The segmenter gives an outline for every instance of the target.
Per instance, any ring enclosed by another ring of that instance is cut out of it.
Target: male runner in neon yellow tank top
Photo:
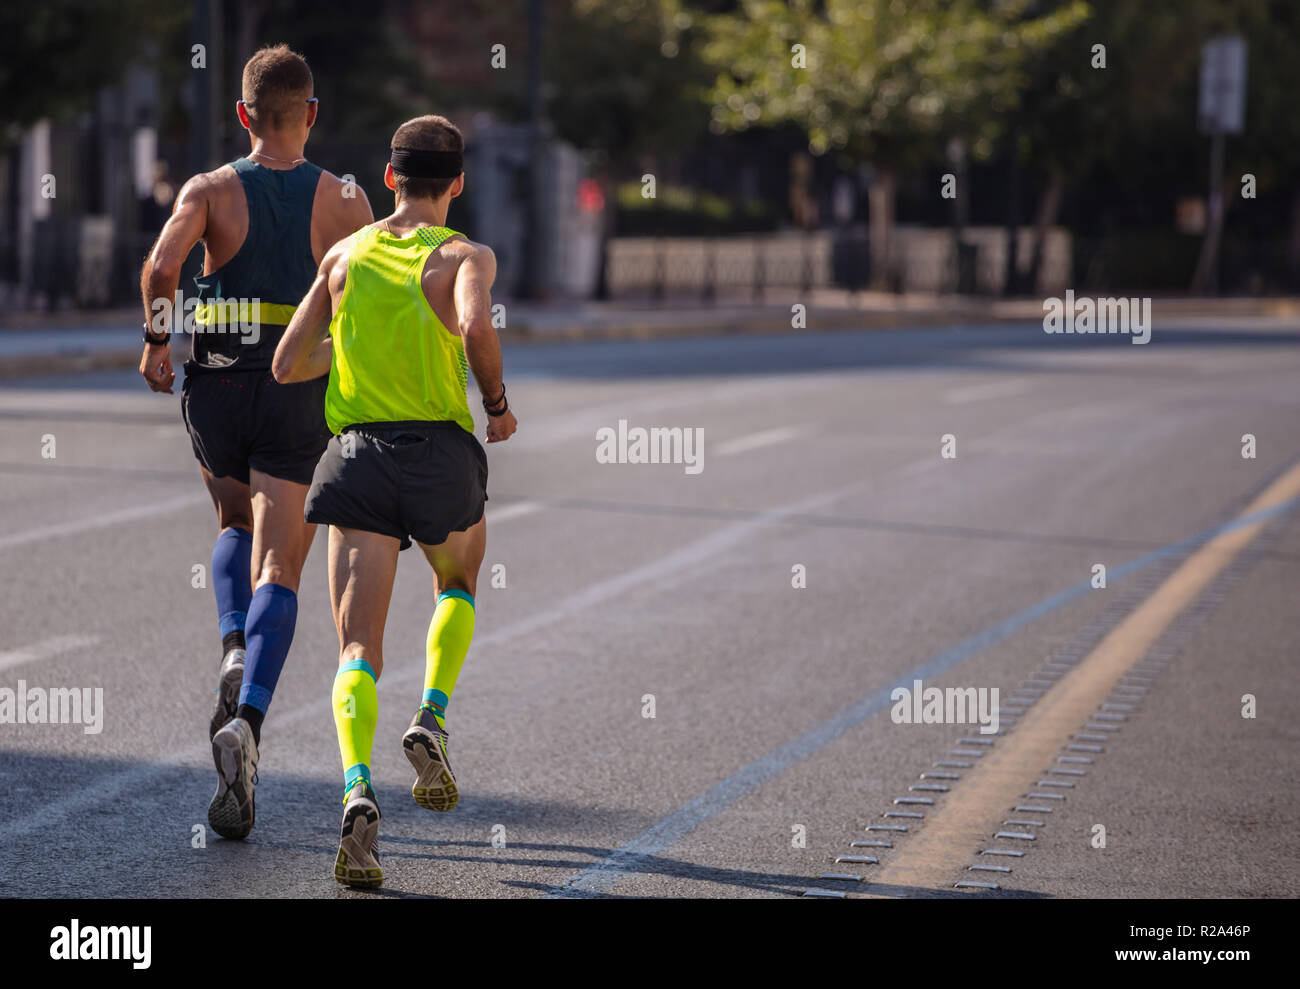
[[[496,268],[493,251],[444,226],[451,199],[463,191],[463,139],[458,129],[441,116],[424,116],[404,123],[394,135],[384,183],[396,193],[394,213],[331,247],[276,350],[272,367],[277,382],[294,382],[329,373],[324,416],[334,436],[317,466],[306,504],[307,521],[329,524],[329,580],[341,652],[332,698],[345,778],[343,825],[334,876],[344,885],[380,886],[383,875],[376,851],[379,811],[370,779],[371,752],[377,716],[376,680],[383,668],[383,635],[399,551],[416,541],[433,567],[436,603],[427,641],[425,690],[402,745],[417,774],[412,793],[418,805],[441,812],[454,808],[459,795],[447,756],[446,707],[468,650],[474,627],[476,580],[484,553],[487,464],[465,396],[470,371],[482,395],[489,443],[507,440],[517,427],[502,384],[500,347],[490,316],[490,291]]]

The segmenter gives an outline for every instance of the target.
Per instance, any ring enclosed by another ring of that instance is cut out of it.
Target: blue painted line
[[[915,680],[925,680],[943,674],[991,645],[1000,642],[1053,611],[1093,591],[1090,581],[1081,582],[1001,621],[909,671],[894,682],[863,697],[802,734],[739,770],[590,867],[575,875],[546,895],[550,897],[607,892],[625,872],[634,871],[639,860],[665,850],[693,830],[754,790],[891,705],[891,693],[897,686],[911,688]],[[1218,536],[1282,514],[1300,504],[1299,497],[1218,526],[1143,555],[1108,571],[1108,580],[1127,576],[1170,556],[1200,546]]]

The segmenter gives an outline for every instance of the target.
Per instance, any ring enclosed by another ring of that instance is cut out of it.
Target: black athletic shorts
[[[197,460],[215,477],[233,477],[248,484],[250,468],[293,483],[310,484],[315,467],[331,436],[324,418],[324,399],[329,376],[292,384],[277,384],[269,370],[219,371],[190,371],[188,363],[182,391],[182,412]]]
[[[478,439],[453,421],[419,421],[356,424],[344,428],[340,435],[332,437],[315,470],[305,507],[306,521],[385,534],[401,540],[401,549],[409,548],[412,539],[428,546],[443,543],[451,532],[466,530],[483,518],[488,470],[486,454]]]

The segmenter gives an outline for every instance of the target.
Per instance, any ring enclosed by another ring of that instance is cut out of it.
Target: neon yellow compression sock
[[[425,686],[422,707],[432,711],[440,726],[445,727],[446,708],[465,660],[473,636],[475,621],[475,599],[464,590],[452,589],[439,594],[427,637]]]
[[[363,658],[340,665],[332,690],[332,704],[345,778],[344,800],[357,781],[370,782],[370,763],[378,713],[378,705],[375,672]]]

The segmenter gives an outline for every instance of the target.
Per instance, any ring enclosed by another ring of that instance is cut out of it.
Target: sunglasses
[[[252,103],[248,103],[241,99],[236,101],[238,106],[251,107],[256,105]],[[314,104],[318,102],[318,98],[313,97],[306,100],[306,104]]]

